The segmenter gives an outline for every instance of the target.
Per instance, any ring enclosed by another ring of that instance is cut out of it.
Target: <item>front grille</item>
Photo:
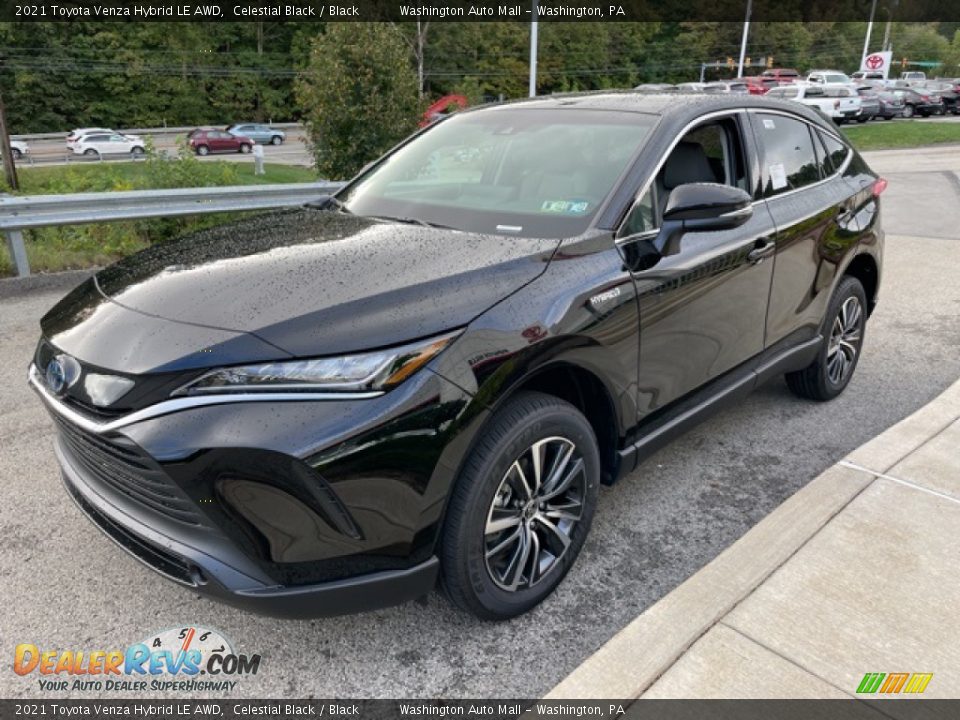
[[[65,484],[71,496],[83,512],[106,534],[125,550],[155,571],[177,582],[196,587],[199,570],[190,565],[187,560],[129,531],[93,507],[67,479]]]
[[[54,418],[66,451],[88,475],[91,482],[101,484],[124,495],[158,513],[181,522],[196,525],[201,524],[201,519],[190,499],[181,491],[153,460],[133,444],[115,440],[110,440],[82,429],[54,414]]]

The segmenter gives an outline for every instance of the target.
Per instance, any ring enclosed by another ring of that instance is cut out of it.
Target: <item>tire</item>
[[[914,109],[912,105],[905,105],[901,113],[903,118],[912,118],[915,113]]]
[[[18,148],[12,147],[11,150],[11,155],[14,160],[20,160],[22,157],[22,152]]]
[[[454,604],[482,619],[503,620],[525,613],[551,594],[575,562],[588,533],[597,502],[600,473],[599,453],[594,432],[585,417],[573,405],[550,395],[525,391],[507,402],[492,418],[467,460],[450,496],[440,548],[441,585]],[[539,492],[535,488],[534,448],[542,452],[541,467],[546,469]],[[504,527],[490,528],[495,521]]]
[[[98,154],[96,150],[92,148],[87,148],[83,153],[83,155],[88,156],[94,156]]]
[[[278,135],[274,135],[271,139],[270,143],[275,146],[280,145],[281,145],[283,141],[282,137]]]
[[[239,150],[240,154],[246,154],[250,153],[252,149],[250,145],[248,144],[241,144]]]
[[[831,400],[840,394],[848,384],[854,373],[861,354],[867,315],[867,300],[862,283],[852,276],[844,276],[838,285],[829,304],[824,323],[825,332],[823,342],[816,358],[809,366],[799,371],[786,374],[786,382],[791,391],[799,397],[819,401]]]
[[[196,148],[196,154],[200,156],[207,156],[209,153],[209,146],[201,145]]]
[[[138,158],[144,155],[144,148],[140,147],[133,147],[131,150],[131,154],[134,158]]]
[[[862,124],[866,123],[870,118],[870,116],[865,116],[857,118],[857,123]]]

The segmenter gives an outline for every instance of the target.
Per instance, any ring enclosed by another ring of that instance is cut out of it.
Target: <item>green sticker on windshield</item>
[[[541,212],[577,215],[581,215],[587,213],[590,205],[589,201],[583,200],[547,200],[542,203],[541,208]]]

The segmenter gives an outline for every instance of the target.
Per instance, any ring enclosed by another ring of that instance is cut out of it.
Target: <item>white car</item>
[[[102,155],[128,154],[132,156],[137,157],[144,154],[145,148],[142,139],[136,136],[128,136],[113,132],[95,133],[80,136],[71,147],[74,154],[91,156]]]
[[[849,120],[855,120],[862,111],[862,102],[857,92],[846,85],[818,85],[803,83],[796,84],[773,88],[766,93],[765,97],[796,101],[818,109],[839,124]]]
[[[29,147],[26,142],[18,140],[10,139],[11,153],[14,160],[19,160],[25,155],[29,154]]]
[[[83,136],[93,133],[99,133],[97,134],[107,133],[111,134],[115,132],[113,129],[105,128],[92,127],[90,128],[78,128],[71,131],[66,138],[66,143],[70,148]]]
[[[853,81],[849,76],[842,72],[837,70],[812,70],[808,74],[805,82],[817,84],[853,85]]]

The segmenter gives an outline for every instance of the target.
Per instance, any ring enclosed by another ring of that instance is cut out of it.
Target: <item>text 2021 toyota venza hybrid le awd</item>
[[[120,546],[172,580],[229,603],[276,615],[310,616],[362,610],[415,598],[440,584],[456,604],[484,618],[506,618],[528,610],[555,589],[575,560],[588,533],[601,485],[625,476],[646,455],[707,412],[778,374],[801,396],[825,401],[841,393],[856,368],[868,316],[876,303],[882,248],[878,196],[885,185],[828,122],[802,106],[748,97],[602,94],[535,100],[463,112],[430,127],[373,164],[336,195],[309,207],[261,215],[144,251],[111,266],[78,287],[45,316],[30,379],[54,418],[65,487],[85,513]]]

